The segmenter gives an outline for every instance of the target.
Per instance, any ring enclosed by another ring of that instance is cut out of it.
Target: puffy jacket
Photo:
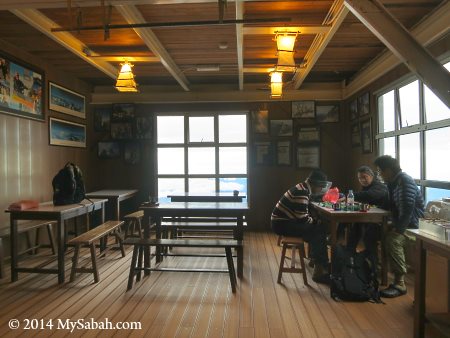
[[[424,203],[420,192],[413,178],[401,171],[400,171],[388,185],[390,196],[390,202],[393,224],[396,229],[399,233],[403,233],[407,227],[418,228],[418,219],[424,216]]]
[[[363,203],[375,205],[385,209],[389,209],[388,201],[389,199],[389,194],[387,186],[376,178],[374,178],[372,182],[369,186],[362,188],[362,191],[354,193],[355,201]]]

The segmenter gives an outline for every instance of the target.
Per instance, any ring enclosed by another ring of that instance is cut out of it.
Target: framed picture
[[[121,103],[119,104],[113,104],[111,121],[114,122],[132,122],[134,118],[135,114],[135,105],[131,103]]]
[[[369,114],[370,112],[370,108],[369,104],[370,101],[369,92],[368,92],[358,97],[358,108],[359,116],[363,116]]]
[[[338,122],[339,120],[339,104],[320,104],[316,105],[316,121],[320,123],[334,122]]]
[[[152,131],[153,131],[152,124],[152,118],[148,116],[144,117],[136,117],[135,120],[135,127],[136,125],[135,132],[135,138],[138,139],[151,139],[153,134]]]
[[[268,133],[269,126],[268,125],[268,110],[261,110],[257,111],[253,111],[252,114],[252,119],[253,131],[256,133]]]
[[[301,127],[298,133],[297,141],[300,142],[320,142],[320,128],[318,127]]]
[[[49,122],[49,131],[50,145],[67,146],[71,147],[75,147],[86,148],[86,126],[81,124],[76,123],[58,119],[50,117]]]
[[[290,166],[291,164],[291,142],[289,141],[281,141],[277,142],[277,164],[280,165]]]
[[[12,58],[6,55],[0,54],[0,112],[41,121],[45,121],[45,117],[43,105],[44,91],[44,73]]]
[[[353,123],[351,126],[351,143],[352,147],[356,147],[361,145],[361,138],[359,124],[357,123]]]
[[[255,159],[255,164],[258,165],[267,165],[271,164],[271,143],[269,142],[255,142],[254,145],[255,149],[254,153]]]
[[[273,136],[292,136],[293,134],[293,121],[291,120],[271,120],[270,123],[270,134]]]
[[[63,87],[49,81],[49,109],[66,114],[76,116],[85,119],[86,117],[85,96],[82,95]]]
[[[133,138],[132,125],[131,121],[130,123],[111,123],[111,138],[114,140],[129,140]]]
[[[116,158],[120,157],[120,146],[119,142],[113,141],[101,141],[99,142],[98,143],[98,157],[104,159]]]
[[[369,117],[369,119],[362,121],[361,120],[360,128],[361,138],[362,152],[365,153],[371,153],[373,149],[372,148],[372,143],[373,145],[372,138],[372,131],[371,120]]]
[[[314,118],[315,116],[315,102],[313,101],[293,101],[292,104],[292,118]]]
[[[297,168],[320,168],[320,145],[297,145]]]
[[[140,144],[137,142],[128,142],[124,144],[124,155],[123,153],[124,158],[124,162],[128,164],[132,164],[132,165],[140,163],[141,157]]]
[[[96,107],[94,113],[94,131],[99,132],[109,132],[110,130],[111,111],[111,107]]]
[[[349,116],[351,121],[356,119],[357,117],[358,119],[358,112],[357,99],[355,98],[354,100],[350,101],[349,106]]]

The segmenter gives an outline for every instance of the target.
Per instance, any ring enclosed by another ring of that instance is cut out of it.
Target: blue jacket
[[[388,185],[390,197],[390,203],[393,225],[399,233],[403,233],[406,228],[418,228],[418,219],[424,216],[424,204],[421,193],[412,177],[401,171],[400,171]]]

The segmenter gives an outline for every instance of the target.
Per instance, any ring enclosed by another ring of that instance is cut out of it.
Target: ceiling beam
[[[88,55],[89,58],[92,58],[96,60],[100,60],[110,62],[124,62],[125,60],[129,62],[154,62],[152,63],[160,62],[160,58],[159,57],[139,56],[127,56],[125,55],[121,56],[105,55]]]
[[[345,0],[345,6],[375,35],[413,72],[450,108],[450,73],[405,29],[386,9],[378,0]]]
[[[34,9],[14,9],[16,10],[11,10],[11,12],[44,34],[70,51],[102,72],[111,78],[116,79],[119,70],[109,63],[102,60],[96,60],[88,57],[84,52],[88,49],[86,45],[76,38],[70,33],[66,32],[56,33],[51,32],[51,28],[58,25],[40,12]]]
[[[153,53],[155,55],[160,58],[162,64],[166,69],[182,87],[185,91],[189,91],[189,82],[185,76],[164,47],[151,29],[147,28],[133,28],[136,33]],[[145,21],[139,10],[134,6],[116,6],[117,9],[129,24],[133,24]]]
[[[243,24],[236,24],[236,35],[237,51],[238,73],[239,89],[241,92],[244,88],[244,84],[243,61]],[[236,20],[243,20],[243,1],[237,0],[236,3]]]
[[[327,26],[323,25],[324,26],[299,26],[267,27],[244,27],[243,31],[244,35],[275,35],[276,31],[281,32],[285,31],[294,32],[299,32],[299,34],[304,34],[308,35],[309,34],[313,35],[318,34],[325,34],[329,32],[331,26]]]
[[[294,88],[298,89],[314,66],[320,56],[344,20],[349,10],[343,5],[343,0],[335,0],[330,9],[322,25],[327,26],[331,25],[331,28],[325,33],[317,34],[312,43],[304,58],[304,60],[301,68],[298,68],[296,73],[293,78]]]

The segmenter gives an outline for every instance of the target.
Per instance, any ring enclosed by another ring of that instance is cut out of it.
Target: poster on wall
[[[86,126],[81,124],[76,123],[58,119],[51,117],[49,121],[49,128],[50,144],[53,145],[75,147],[86,148]]]
[[[49,109],[59,112],[79,117],[84,119],[86,118],[85,97],[82,95],[63,87],[51,82],[49,84],[50,91],[49,92]]]
[[[44,76],[42,71],[37,71],[5,55],[0,52],[0,112],[43,121],[45,120],[43,105],[44,90],[43,86],[44,80]]]

